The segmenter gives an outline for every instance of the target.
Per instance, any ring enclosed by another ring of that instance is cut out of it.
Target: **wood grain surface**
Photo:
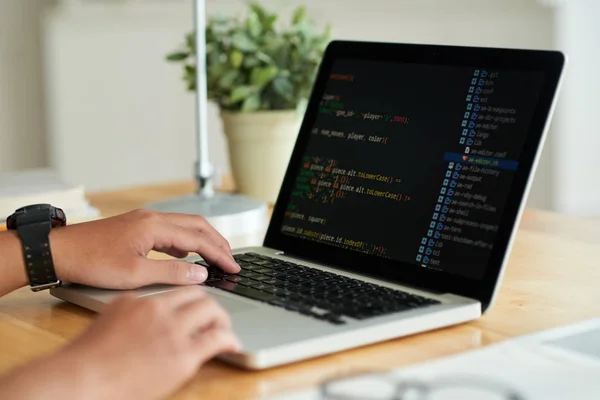
[[[378,370],[406,365],[485,346],[511,337],[600,316],[600,257],[600,222],[593,220],[580,219],[537,210],[525,210],[497,301],[486,315],[474,322],[343,352],[261,372],[247,372],[217,361],[211,361],[199,371],[195,379],[175,394],[173,399],[255,399],[285,390],[313,385],[327,378],[356,371]],[[55,350],[82,331],[95,317],[94,313],[58,300],[45,293],[34,293],[25,287],[0,299],[0,373],[47,353]],[[191,181],[167,185],[144,187],[89,195],[92,204],[100,209],[104,217],[138,208],[147,202],[192,193],[195,187]],[[248,238],[239,239],[231,238],[231,244],[248,243]],[[257,245],[262,239],[258,234],[253,240]]]

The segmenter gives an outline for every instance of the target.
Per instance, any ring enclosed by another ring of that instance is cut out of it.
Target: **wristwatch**
[[[6,225],[8,230],[16,230],[22,244],[24,260],[32,291],[37,291],[59,287],[62,282],[56,277],[49,241],[49,235],[52,228],[62,227],[66,225],[66,217],[62,209],[54,207],[49,204],[36,204],[17,209],[14,213],[7,218]]]

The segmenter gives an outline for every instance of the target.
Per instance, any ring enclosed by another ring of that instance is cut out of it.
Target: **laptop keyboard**
[[[195,262],[206,267],[209,273],[204,285],[256,300],[335,324],[345,324],[347,318],[361,320],[407,310],[439,304],[439,301],[312,268],[253,253],[233,255],[243,270],[234,275],[228,274],[216,267],[211,267],[203,261]]]

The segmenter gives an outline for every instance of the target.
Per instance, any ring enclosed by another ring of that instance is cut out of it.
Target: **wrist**
[[[120,395],[124,398],[135,398],[135,393],[126,393],[126,387],[119,384],[123,378],[122,373],[122,368],[111,359],[107,357],[103,354],[102,350],[89,345],[83,342],[78,338],[64,347],[52,357],[60,360],[59,367],[66,375],[72,377],[71,380],[77,383],[77,392],[82,396],[76,398],[85,398],[86,400],[119,398]]]
[[[3,282],[0,286],[0,295],[4,294],[17,289],[28,285],[29,281],[26,270],[21,246],[21,242],[16,232],[12,231],[8,231],[0,233],[0,270],[3,270]]]
[[[65,231],[69,228],[64,227],[62,228],[56,228],[51,230],[49,237],[50,248],[52,256],[54,268],[57,278],[62,282],[71,282],[69,272],[70,268],[68,260],[71,256],[69,255],[74,251],[72,242],[70,247],[68,241],[65,237]]]
[[[63,350],[22,365],[4,376],[0,376],[0,390],[10,399],[52,399],[71,400],[82,399],[91,400],[109,398],[116,398],[107,396],[110,382],[102,381],[99,376],[91,372],[88,364],[85,359],[85,355]]]
[[[64,389],[73,394],[73,399],[79,399],[84,398],[88,400],[114,398],[116,396],[110,396],[115,391],[111,390],[112,382],[105,380],[104,375],[96,360],[88,358],[85,351],[70,350],[68,346],[51,356],[55,363],[58,362],[58,365],[54,364],[59,370],[60,375],[59,379],[65,379],[63,390]]]
[[[7,229],[16,232],[21,242],[22,252],[31,290],[35,292],[60,286],[61,282],[56,276],[49,236],[53,228],[64,227],[66,223],[66,216],[61,209],[45,203],[27,205],[20,208],[6,218]]]

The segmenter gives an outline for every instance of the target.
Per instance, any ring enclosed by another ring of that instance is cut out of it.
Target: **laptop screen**
[[[280,227],[281,234],[474,279],[483,278],[519,161],[544,79],[544,72],[518,70],[345,59],[333,61],[306,147],[299,165],[291,165],[296,169],[294,182]]]

